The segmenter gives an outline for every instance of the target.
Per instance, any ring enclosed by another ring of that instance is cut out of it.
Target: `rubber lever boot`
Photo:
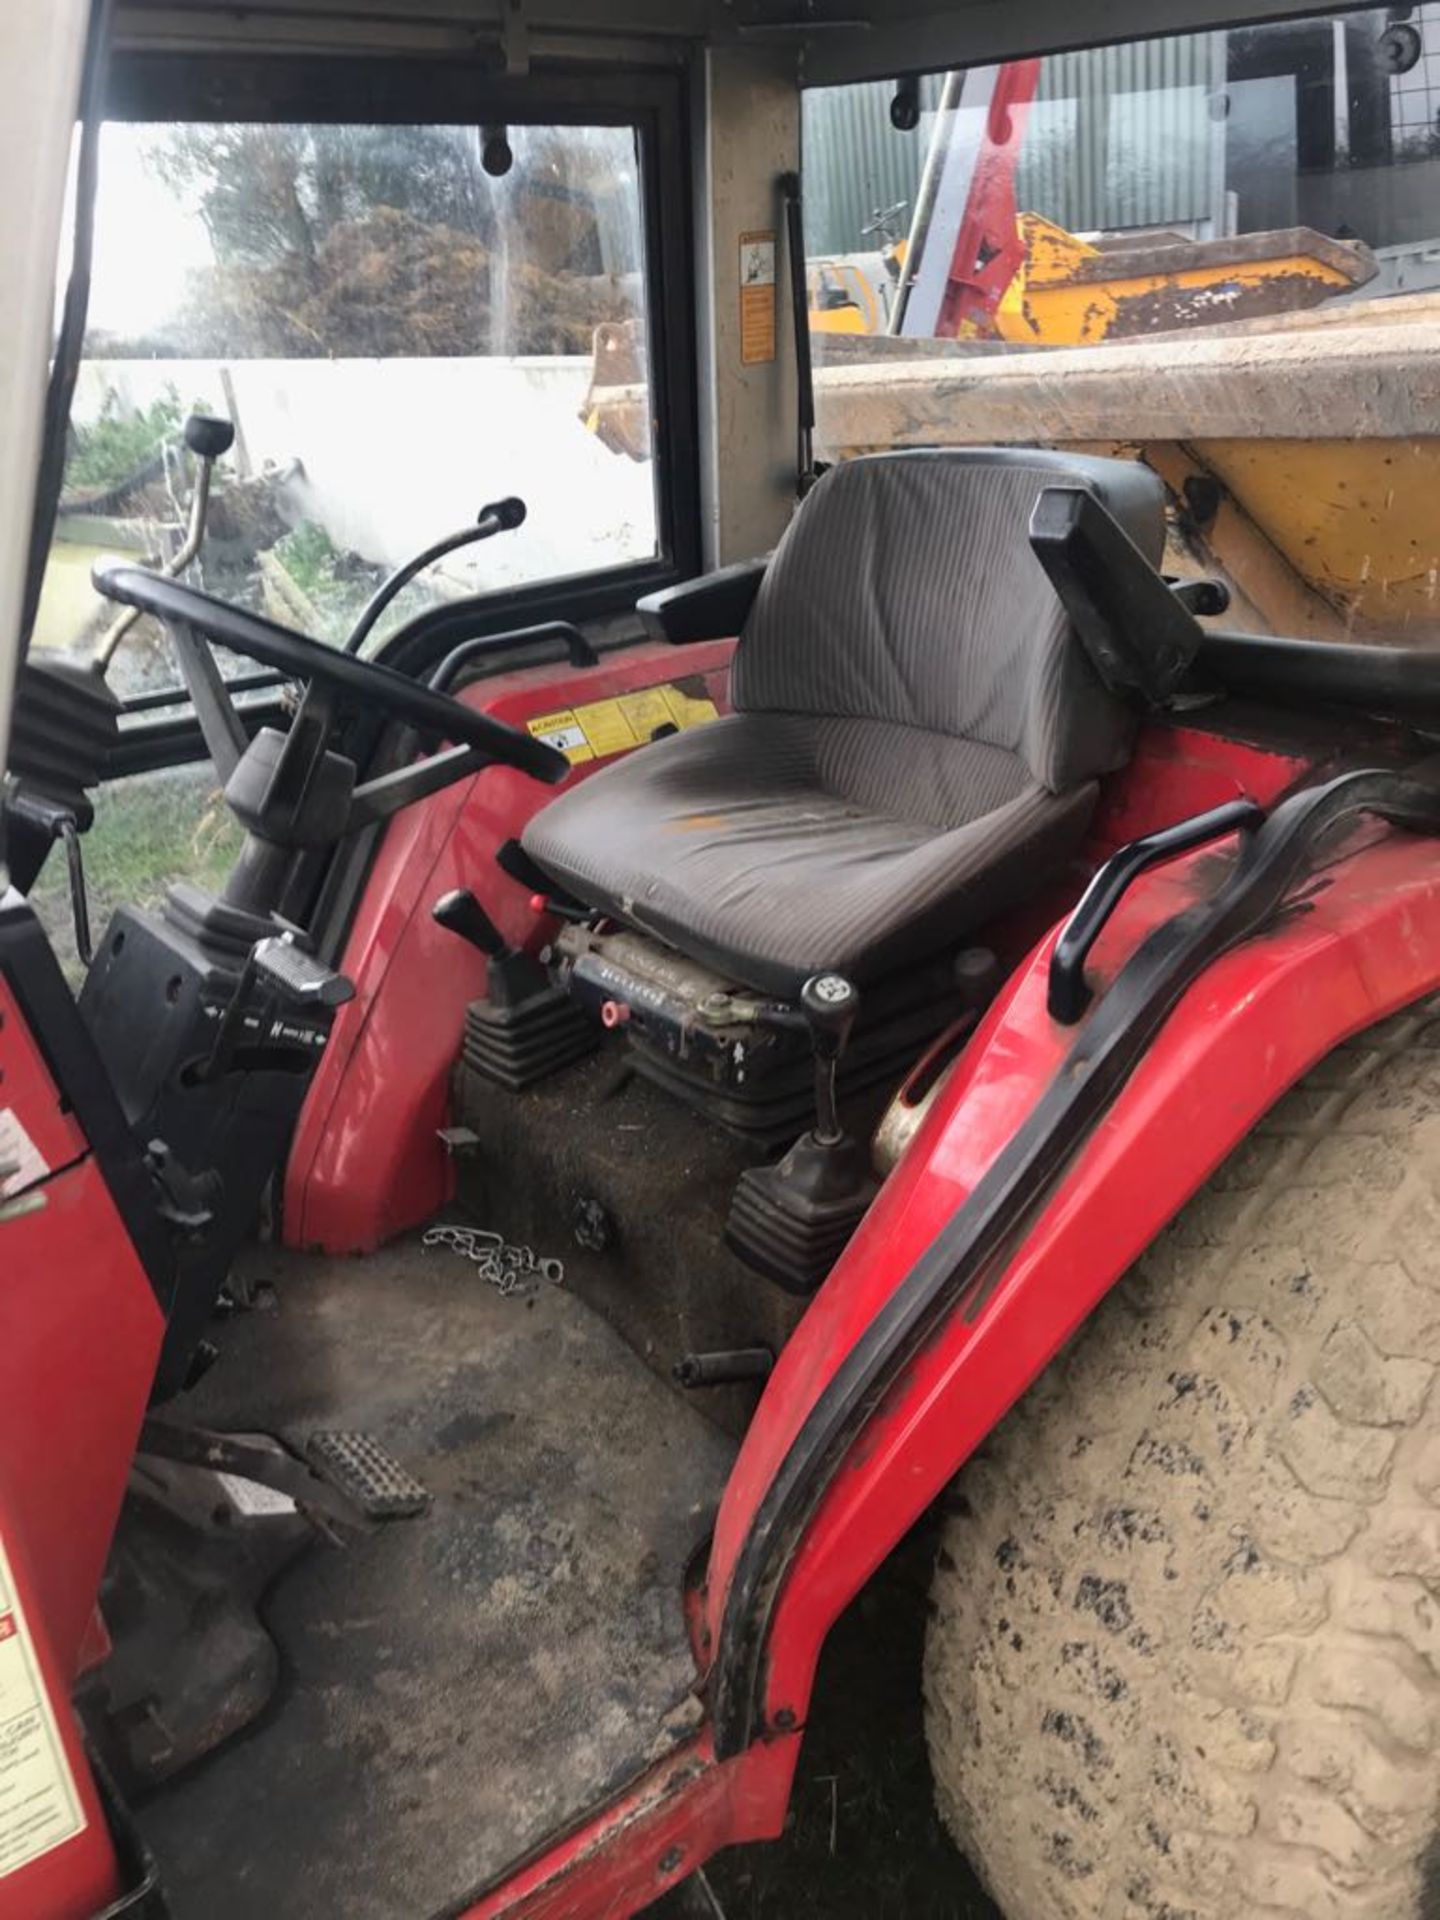
[[[824,1280],[877,1191],[863,1147],[842,1128],[837,1109],[836,1072],[859,1010],[859,994],[852,982],[837,973],[821,973],[805,981],[800,993],[800,1009],[809,1029],[815,1064],[816,1120],[777,1164],[748,1168],[737,1183],[725,1225],[725,1242],[746,1262],[793,1292],[809,1293]]]
[[[799,1005],[808,1025],[815,1065],[816,1124],[813,1136],[823,1145],[836,1145],[845,1137],[837,1114],[837,1066],[847,1044],[859,1010],[859,993],[851,981],[836,972],[815,974],[803,983]]]

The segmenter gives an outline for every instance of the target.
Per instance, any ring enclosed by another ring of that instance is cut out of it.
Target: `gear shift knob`
[[[436,923],[454,933],[491,958],[498,958],[508,951],[506,943],[484,909],[468,889],[457,889],[443,895],[432,904],[431,913]]]
[[[183,431],[185,442],[192,452],[203,460],[215,460],[229,451],[235,439],[235,427],[228,419],[196,413],[187,418]]]
[[[810,1030],[813,1048],[819,1059],[834,1060],[843,1052],[859,1010],[859,992],[852,982],[837,972],[814,974],[803,983],[800,995],[800,1006]]]

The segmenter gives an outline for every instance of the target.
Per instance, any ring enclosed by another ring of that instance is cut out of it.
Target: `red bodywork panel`
[[[400,815],[387,829],[340,965],[356,986],[356,998],[340,1010],[308,1095],[287,1166],[284,1196],[285,1243],[335,1252],[366,1251],[431,1215],[451,1194],[451,1167],[437,1135],[446,1122],[449,1075],[458,1052],[465,1007],[485,991],[486,961],[473,947],[433,923],[429,908],[447,890],[468,886],[507,939],[534,949],[543,943],[551,923],[531,911],[529,891],[498,868],[493,855],[557,792],[509,768],[496,766]],[[461,693],[464,702],[511,724],[659,684],[691,681],[725,711],[732,640],[681,647],[652,642],[604,657],[596,668],[543,667],[485,679]],[[567,786],[612,762],[607,759],[574,767]]]
[[[94,1606],[156,1364],[163,1323],[156,1299],[103,1180],[7,985],[0,981],[0,1105],[14,1113],[38,1157],[0,1204],[0,1274],[5,1332],[0,1339],[0,1533],[85,1826],[82,1831],[10,1873],[0,1855],[0,1920],[81,1920],[118,1895],[114,1852],[69,1704],[70,1688],[94,1651]],[[0,1729],[0,1760],[14,1759],[6,1737],[31,1738],[17,1720]],[[0,1765],[0,1810],[8,1787],[25,1775]],[[0,1607],[0,1641],[15,1635],[17,1618]]]
[[[33,1567],[48,1636],[65,1673],[76,1674],[154,1372],[164,1322],[155,1295],[75,1119],[61,1098],[8,987],[0,980],[0,1105],[14,1110],[49,1170],[0,1216],[0,1246],[5,1334],[0,1340],[0,1502]]]

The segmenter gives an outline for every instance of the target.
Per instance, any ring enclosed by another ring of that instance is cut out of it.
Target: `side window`
[[[587,410],[597,329],[624,336],[636,386],[645,389],[643,219],[637,138],[632,127],[511,127],[506,172],[475,127],[115,123],[103,128],[89,335],[73,411],[64,493],[36,639],[39,646],[86,647],[110,617],[88,586],[91,562],[104,552],[164,559],[181,541],[191,483],[179,431],[192,409],[223,415],[235,424],[234,449],[219,465],[207,550],[193,576],[214,592],[338,644],[387,572],[500,497],[519,494],[529,509],[524,527],[449,557],[399,602],[368,644],[432,600],[599,571],[652,558],[657,547],[654,461],[626,459],[590,430]],[[141,626],[121,647],[111,681],[125,695],[176,683],[163,637]]]

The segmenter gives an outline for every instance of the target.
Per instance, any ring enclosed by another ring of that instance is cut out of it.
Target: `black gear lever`
[[[546,971],[535,959],[506,940],[475,896],[467,889],[457,889],[443,895],[432,904],[431,913],[437,923],[486,955],[488,964],[487,998],[495,1007],[512,1008],[523,1001],[550,992]]]
[[[844,1138],[837,1107],[837,1069],[858,1014],[860,999],[856,986],[842,974],[828,972],[813,975],[802,984],[800,1006],[808,1027],[815,1064],[816,1114],[815,1138],[824,1145],[835,1144]]]
[[[512,951],[487,913],[468,889],[456,889],[445,894],[435,901],[431,910],[433,918],[438,924],[462,938],[492,959],[507,955]]]

